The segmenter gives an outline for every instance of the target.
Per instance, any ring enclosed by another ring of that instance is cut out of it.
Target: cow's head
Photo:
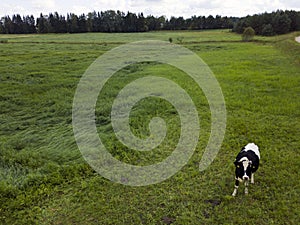
[[[236,177],[244,181],[249,180],[249,179],[251,176],[252,165],[252,161],[247,158],[248,157],[244,157],[237,161],[237,159],[234,163],[236,167]]]

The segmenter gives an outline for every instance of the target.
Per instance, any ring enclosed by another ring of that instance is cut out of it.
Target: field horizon
[[[298,224],[300,205],[299,165],[300,129],[300,44],[295,41],[300,32],[270,37],[255,36],[252,42],[243,42],[241,36],[226,30],[206,31],[165,31],[141,33],[112,33],[0,35],[0,212],[0,224],[7,224],[267,224]],[[158,98],[147,98],[135,105],[130,115],[131,130],[138,138],[147,138],[150,134],[148,125],[152,118],[159,116],[165,120],[168,130],[165,141],[151,152],[137,152],[124,146],[117,138],[112,127],[110,113],[113,102],[119,91],[134,80],[149,76],[162,77],[172,80],[186,91],[193,101],[198,112],[200,127],[200,136],[194,153],[186,165],[174,175],[163,182],[147,186],[133,187],[114,183],[95,172],[82,156],[75,141],[72,124],[72,107],[77,86],[83,74],[98,57],[120,45],[142,40],[155,40],[171,42],[186,48],[193,52],[205,62],[219,83],[225,100],[227,119],[225,136],[221,147],[216,157],[206,170],[199,172],[199,164],[210,136],[211,115],[208,101],[203,91],[182,70],[160,63],[148,62],[132,64],[116,72],[101,91],[96,104],[95,120],[99,136],[114,158],[126,163],[141,166],[160,162],[171,154],[180,136],[180,117],[171,104]],[[234,158],[241,148],[249,142],[255,142],[261,149],[261,165],[256,173],[255,184],[249,186],[249,195],[245,196],[243,184],[239,189],[237,197],[230,197],[234,187]]]

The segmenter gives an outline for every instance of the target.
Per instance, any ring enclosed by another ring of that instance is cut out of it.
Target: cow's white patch
[[[250,143],[246,145],[244,149],[244,151],[252,150],[258,157],[260,160],[260,155],[259,148],[256,144],[252,143]]]
[[[243,163],[244,171],[246,171],[248,166],[249,166],[249,161],[246,157],[247,160],[245,160],[241,163]]]
[[[247,174],[246,175],[246,171],[248,167],[250,164],[250,162],[248,158],[247,157],[243,157],[238,161],[241,162],[242,162],[244,170],[244,176],[241,178],[244,180],[248,180],[249,178]]]
[[[236,196],[237,192],[239,186],[235,186],[234,190],[232,194],[232,196]]]
[[[238,161],[243,163],[244,170],[245,172],[248,166],[250,161],[249,160],[247,157],[243,157]]]
[[[248,161],[250,160],[246,157],[242,157],[239,161],[240,162],[244,161]]]
[[[238,177],[237,179],[239,182],[243,182],[243,179],[242,179]]]
[[[251,184],[254,184],[254,173],[252,173],[251,176]]]

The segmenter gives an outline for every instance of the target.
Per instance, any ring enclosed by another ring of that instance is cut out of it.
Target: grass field
[[[198,32],[157,32],[130,34],[104,34],[98,33],[76,34],[22,35],[0,35],[0,76],[0,224],[188,224],[299,224],[300,199],[299,165],[300,131],[300,45],[293,40],[299,33],[273,37],[256,37],[254,42],[241,42],[240,36],[224,30]],[[81,77],[90,64],[102,54],[119,45],[140,40],[169,40],[169,38],[196,53],[207,63],[220,84],[226,102],[227,116],[226,134],[221,148],[213,163],[204,172],[199,172],[199,163],[210,134],[210,113],[208,103],[202,91],[181,71],[170,66],[154,63],[135,64],[118,71],[100,93],[96,108],[96,123],[100,137],[114,157],[124,162],[139,165],[147,165],[158,162],[167,157],[177,144],[180,133],[180,119],[171,104],[155,98],[144,99],[133,109],[130,120],[133,132],[139,137],[149,136],[148,123],[153,116],[159,116],[165,119],[168,127],[168,134],[162,144],[151,152],[141,153],[125,148],[115,137],[110,121],[110,110],[112,102],[119,90],[135,79],[150,75],[166,77],[178,83],[193,99],[199,114],[201,131],[195,153],[184,168],[164,182],[144,187],[132,187],[114,183],[100,176],[85,162],[76,144],[72,127],[72,107],[75,91]],[[261,166],[256,174],[256,184],[249,186],[249,196],[244,195],[242,185],[236,198],[230,197],[234,187],[234,159],[240,148],[249,142],[256,142],[261,148]]]

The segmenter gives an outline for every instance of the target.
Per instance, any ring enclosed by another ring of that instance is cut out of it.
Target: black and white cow
[[[235,187],[232,196],[236,196],[239,185],[239,182],[244,182],[245,184],[245,194],[248,194],[248,187],[250,177],[252,185],[254,182],[254,171],[255,173],[259,166],[260,156],[259,148],[256,144],[252,143],[248,143],[245,147],[244,146],[237,156],[234,162],[235,166],[236,166],[235,175]]]

